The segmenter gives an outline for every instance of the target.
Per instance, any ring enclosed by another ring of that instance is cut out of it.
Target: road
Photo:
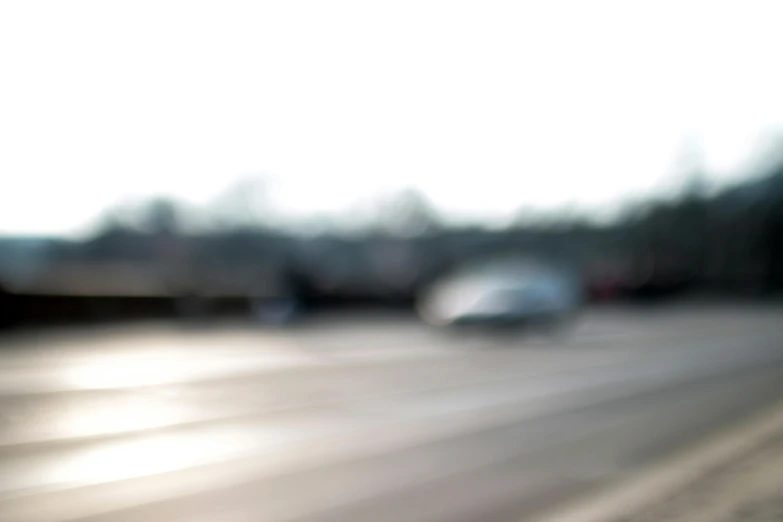
[[[71,521],[342,521],[514,521],[628,476],[672,452],[747,415],[783,394],[783,308],[767,306],[676,306],[643,309],[599,309],[588,312],[566,336],[549,337],[532,332],[519,338],[447,333],[425,327],[408,318],[322,316],[294,329],[267,330],[240,323],[193,327],[162,323],[18,333],[0,338],[0,519],[6,522]]]

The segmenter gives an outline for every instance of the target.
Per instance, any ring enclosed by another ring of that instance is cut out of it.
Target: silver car
[[[575,272],[559,266],[532,261],[512,259],[484,263],[465,268],[437,282],[421,296],[417,305],[420,314],[427,323],[438,325],[477,324],[503,326],[511,326],[535,322],[548,325],[559,324],[572,317],[581,305],[583,297],[582,286]]]

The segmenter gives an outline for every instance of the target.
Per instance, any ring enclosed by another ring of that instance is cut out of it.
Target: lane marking
[[[760,447],[783,434],[783,400],[771,407],[766,408],[751,419],[691,447],[640,473],[632,478],[626,478],[622,484],[571,503],[567,506],[535,518],[533,522],[618,522],[642,513],[647,509],[682,491],[701,478]]]

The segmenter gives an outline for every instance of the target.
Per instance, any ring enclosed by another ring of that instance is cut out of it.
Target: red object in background
[[[595,278],[591,281],[588,289],[591,300],[598,301],[604,301],[616,298],[620,293],[620,284],[617,278],[607,276]]]

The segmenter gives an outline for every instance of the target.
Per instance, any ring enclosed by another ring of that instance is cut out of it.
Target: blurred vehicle
[[[532,261],[511,259],[488,262],[464,268],[438,281],[422,295],[418,303],[419,313],[426,322],[436,325],[455,325],[516,326],[533,323],[551,326],[562,324],[575,315],[583,300],[582,286],[576,273],[564,267]]]

